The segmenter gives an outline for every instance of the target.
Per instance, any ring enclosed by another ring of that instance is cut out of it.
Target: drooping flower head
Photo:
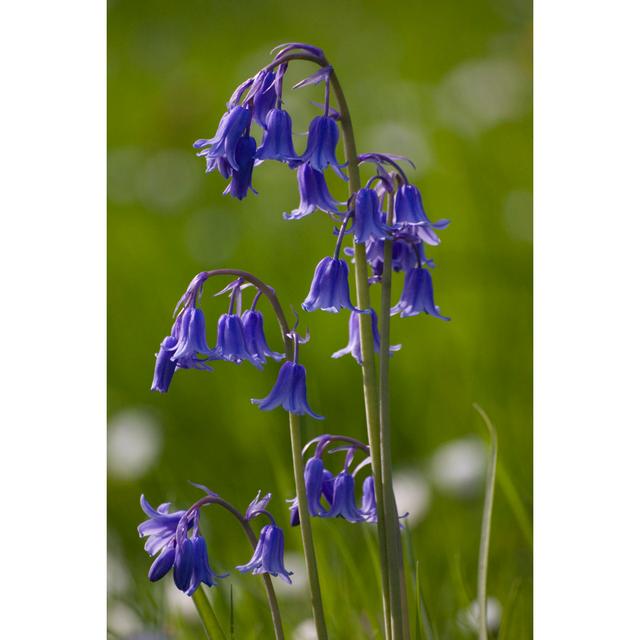
[[[366,188],[362,188],[355,194],[354,205],[354,236],[357,243],[363,244],[370,241],[383,240],[389,236],[390,229],[383,221],[383,216],[380,206],[380,201],[378,195],[374,189]]]
[[[449,220],[442,220],[432,223],[428,218],[424,210],[421,193],[414,185],[408,184],[403,184],[397,191],[394,201],[394,212],[395,224],[401,226],[412,226],[416,225],[420,226],[421,239],[429,244],[436,245],[441,242],[433,230],[434,229],[444,229],[449,225]]]
[[[276,74],[272,71],[263,71],[257,75],[252,88],[248,97],[253,97],[253,118],[263,129],[267,129],[267,115],[274,107],[278,98],[276,88]]]
[[[392,315],[399,313],[401,318],[418,315],[423,312],[443,320],[449,320],[451,319],[440,314],[439,309],[435,304],[433,294],[433,288],[431,276],[428,269],[418,267],[406,272],[403,290],[399,301],[391,310]]]
[[[318,309],[334,313],[338,313],[343,307],[353,311],[359,311],[353,305],[350,300],[348,277],[348,265],[344,260],[325,256],[316,267],[308,295],[302,305],[304,310],[310,312]]]
[[[265,132],[261,146],[257,149],[256,158],[262,160],[273,160],[290,163],[295,163],[299,160],[293,144],[292,133],[292,125],[291,116],[283,109],[274,108],[266,115]]]
[[[349,319],[349,335],[348,344],[344,348],[337,351],[332,354],[332,358],[339,358],[345,355],[350,354],[357,362],[360,366],[362,363],[362,354],[360,338],[359,319],[359,314],[352,312]],[[379,354],[380,348],[380,338],[378,329],[377,314],[371,309],[372,328],[374,343],[374,351]],[[397,352],[401,347],[401,345],[392,345],[388,348],[390,352]]]
[[[278,361],[284,359],[284,354],[271,351],[267,343],[264,331],[264,319],[262,313],[252,308],[244,311],[241,318],[246,349],[253,359],[258,362],[264,364],[268,358]]]
[[[253,169],[256,158],[256,142],[254,138],[250,136],[242,136],[238,142],[236,148],[235,156],[237,167],[232,166],[231,173],[231,181],[223,193],[228,194],[240,200],[246,197],[249,189],[257,194],[251,183]]]
[[[339,138],[339,133],[338,126],[334,119],[327,115],[315,117],[310,124],[308,133],[307,148],[300,158],[304,162],[308,163],[312,168],[318,172],[323,172],[329,165],[342,179],[347,180],[347,176],[341,170],[342,165],[336,160],[336,148]]]
[[[268,517],[271,522],[262,528],[258,541],[255,547],[253,555],[247,564],[235,567],[242,573],[250,572],[255,575],[262,574],[270,574],[275,577],[279,577],[291,585],[290,572],[284,567],[284,535],[282,529],[278,527],[271,513],[265,509],[271,499],[271,494],[267,494],[262,498],[259,491],[258,494],[248,507],[245,514],[245,520],[249,521],[254,518],[264,515]]]
[[[367,522],[377,522],[377,506],[375,494],[375,485],[373,476],[368,475],[363,482],[362,491],[363,495],[360,511]]]
[[[241,317],[233,313],[225,313],[219,317],[216,349],[219,356],[223,359],[236,364],[247,361],[261,370],[263,363],[253,356],[248,349],[246,344],[243,323]]]
[[[300,198],[300,205],[290,213],[284,213],[285,219],[289,220],[300,219],[312,213],[317,209],[329,213],[340,214],[339,207],[340,203],[333,198],[329,192],[323,173],[314,169],[310,164],[305,162],[298,167],[297,172],[297,179]]]
[[[174,374],[177,364],[171,359],[177,343],[176,337],[172,336],[167,336],[161,343],[159,351],[156,355],[156,362],[154,370],[154,375],[151,390],[163,393],[167,392]]]

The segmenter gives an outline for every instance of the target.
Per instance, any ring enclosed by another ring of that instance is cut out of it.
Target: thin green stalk
[[[193,594],[192,598],[205,630],[208,640],[227,640],[224,632],[214,612],[210,602],[201,585]]]
[[[372,461],[372,467],[377,505],[377,520],[382,576],[386,638],[402,639],[402,625],[399,599],[392,598],[391,581],[391,574],[397,571],[397,567],[389,564],[387,528],[387,512],[385,506],[381,454],[378,384],[375,363],[372,319],[370,314],[360,314],[359,319],[362,359],[363,387],[367,428]],[[359,190],[361,185],[355,139],[348,105],[335,71],[330,76],[334,93],[339,106],[340,118],[344,139],[344,148],[347,165],[350,195]],[[370,309],[368,274],[365,246],[354,242],[356,291],[357,303],[360,309]]]
[[[379,322],[380,344],[379,366],[380,428],[382,476],[384,495],[385,518],[387,522],[387,548],[390,570],[390,589],[393,606],[399,607],[402,614],[402,638],[408,638],[410,634],[405,576],[399,522],[392,481],[391,428],[390,385],[389,381],[390,349],[390,324],[393,240],[389,239],[384,241],[384,251]],[[387,225],[393,225],[394,196],[389,192],[387,199]]]
[[[301,532],[308,577],[312,608],[318,640],[327,640],[328,638],[321,595],[317,565],[312,535],[311,523],[304,479],[304,463],[302,454],[301,427],[300,416],[289,412],[289,420],[295,483]]]
[[[479,612],[478,620],[479,634],[479,640],[488,640],[487,617],[487,583],[491,522],[496,476],[498,444],[496,431],[488,416],[479,405],[474,404],[474,408],[481,416],[490,435],[490,456],[486,474],[485,496],[483,510],[478,566],[477,601]]]

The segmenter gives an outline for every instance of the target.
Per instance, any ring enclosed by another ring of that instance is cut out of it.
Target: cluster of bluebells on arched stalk
[[[204,506],[218,504],[232,513],[241,523],[245,524],[262,515],[269,519],[269,523],[262,527],[253,555],[246,564],[235,566],[240,573],[269,574],[290,583],[292,572],[287,571],[284,565],[284,533],[276,523],[270,512],[266,510],[271,494],[260,497],[260,492],[249,505],[244,516],[225,500],[202,485],[195,485],[207,494],[186,510],[170,511],[170,503],[163,503],[155,510],[142,494],[140,501],[142,509],[149,518],[138,526],[139,537],[147,537],[144,548],[151,557],[155,556],[148,573],[149,580],[153,582],[160,580],[172,570],[174,582],[178,589],[191,596],[201,584],[217,586],[218,580],[230,574],[216,574],[210,567],[206,542],[200,530],[200,514]]]
[[[321,49],[306,44],[296,43],[277,47],[274,61],[240,85],[233,94],[213,138],[197,140],[194,145],[206,160],[208,172],[215,170],[231,181],[225,192],[242,199],[251,187],[252,167],[265,160],[281,162],[296,170],[300,201],[299,207],[283,216],[289,220],[301,219],[317,210],[326,212],[339,227],[336,249],[333,256],[323,258],[316,268],[309,293],[302,306],[307,312],[319,309],[335,313],[346,307],[351,311],[348,346],[332,355],[338,357],[349,353],[361,364],[361,357],[357,313],[374,311],[356,309],[351,302],[349,291],[349,269],[346,261],[340,258],[340,245],[345,233],[353,234],[355,243],[364,245],[371,272],[370,283],[380,282],[382,276],[385,240],[392,240],[392,270],[404,273],[404,285],[400,298],[390,313],[406,317],[424,313],[448,321],[435,303],[430,271],[436,264],[425,255],[424,245],[434,246],[441,242],[436,232],[448,226],[449,220],[431,221],[426,214],[421,193],[410,181],[398,162],[409,159],[384,153],[366,153],[359,156],[358,162],[375,166],[375,175],[345,203],[341,203],[329,193],[324,173],[329,167],[345,180],[344,165],[337,160],[340,112],[331,107],[331,69]],[[293,145],[291,116],[283,109],[283,82],[289,62],[280,63],[284,55],[298,53],[320,64],[319,70],[292,88],[324,84],[323,114],[314,118],[308,126],[306,150],[298,156]],[[262,142],[259,147],[251,134],[252,123],[263,130]],[[373,314],[374,347],[379,352],[377,319]],[[385,198],[394,199],[390,215],[382,211]],[[350,247],[344,252],[352,256]]]
[[[215,272],[203,272],[196,275],[179,301],[174,312],[175,320],[169,336],[164,338],[157,354],[151,391],[167,392],[176,370],[181,369],[211,370],[211,361],[226,361],[236,364],[248,362],[260,370],[269,358],[278,361],[282,360],[285,356],[270,349],[265,336],[263,314],[255,308],[262,295],[262,290],[258,290],[249,308],[243,311],[242,304],[242,291],[248,284],[241,277],[234,280],[216,295],[229,293],[230,301],[228,310],[219,317],[217,325],[217,337],[215,349],[208,346],[205,315],[201,305],[204,284]],[[294,357],[282,364],[274,387],[265,398],[251,400],[263,410],[271,410],[280,406],[286,410],[298,415],[306,414],[317,419],[323,419],[311,409],[307,400],[305,367],[298,362],[299,344],[306,342],[294,330],[288,335],[294,341]]]
[[[313,439],[303,448],[303,454],[315,445],[314,453],[305,463],[304,478],[309,512],[311,516],[325,518],[342,518],[352,523],[377,521],[376,501],[373,477],[370,473],[363,479],[360,492],[362,498],[358,501],[356,495],[356,475],[362,470],[370,467],[371,463],[368,446],[353,438],[347,436],[324,434]],[[335,475],[325,467],[324,454],[344,453],[344,464],[342,469]],[[300,523],[298,497],[290,500],[291,525],[296,526]],[[364,457],[358,464],[354,464],[357,453],[363,453]]]

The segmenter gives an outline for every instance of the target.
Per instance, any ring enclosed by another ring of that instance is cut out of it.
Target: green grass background
[[[269,50],[280,42],[305,41],[321,46],[335,66],[350,103],[360,151],[385,151],[412,156],[418,168],[409,174],[422,191],[429,216],[453,220],[434,250],[436,300],[452,323],[423,317],[392,321],[392,341],[405,345],[391,362],[394,466],[422,476],[432,491],[428,514],[411,526],[413,554],[419,560],[420,582],[434,638],[469,638],[456,619],[474,597],[483,492],[464,499],[448,496],[431,483],[428,461],[440,445],[460,438],[485,436],[471,403],[479,402],[492,418],[500,435],[500,483],[497,487],[490,558],[489,591],[503,606],[501,638],[532,637],[532,550],[527,531],[532,499],[532,166],[531,5],[517,0],[475,0],[383,3],[377,0],[341,2],[111,0],[108,4],[108,195],[109,619],[112,636],[132,638],[142,629],[171,638],[201,638],[198,622],[164,583],[147,583],[148,559],[134,529],[143,516],[137,504],[141,491],[155,504],[169,499],[183,508],[199,495],[186,481],[203,482],[243,509],[259,489],[273,491],[273,512],[280,521],[287,523],[286,499],[293,495],[286,413],[261,413],[248,399],[267,395],[278,368],[270,363],[262,374],[247,366],[217,365],[214,373],[179,372],[168,395],[149,393],[155,351],[171,325],[173,307],[193,275],[204,269],[229,266],[251,270],[276,288],[285,306],[300,307],[317,261],[332,251],[334,240],[327,217],[319,213],[303,221],[286,223],[280,214],[298,205],[295,177],[285,166],[263,165],[255,170],[254,185],[260,194],[239,202],[224,196],[221,176],[204,174],[204,162],[192,154],[191,141],[212,135],[233,88],[269,60]],[[339,521],[314,522],[331,637],[349,639],[377,637],[379,611],[372,529]],[[313,338],[301,355],[308,369],[310,402],[327,420],[304,422],[308,438],[326,431],[365,437],[360,372],[351,357],[333,361],[329,355],[346,343],[347,314],[303,314]],[[222,619],[227,618],[232,583],[236,638],[269,638],[269,620],[258,579],[235,574],[211,594]],[[204,516],[212,564],[226,570],[249,559],[245,540],[224,512],[212,510]],[[302,132],[316,110],[308,101],[321,99],[318,88],[287,95],[295,131]],[[294,589],[281,599],[289,633],[310,615],[309,605]],[[215,321],[226,302],[205,297],[211,343],[215,341]],[[299,532],[286,528],[288,552],[300,552]],[[303,65],[291,69],[287,87],[312,69]],[[266,320],[273,348],[278,346],[274,321]],[[332,179],[333,194],[344,200],[344,186]],[[144,461],[135,457],[140,447],[151,451]],[[395,279],[394,299],[402,283]],[[305,138],[296,136],[299,151]]]

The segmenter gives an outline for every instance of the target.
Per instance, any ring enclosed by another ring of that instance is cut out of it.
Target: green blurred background
[[[112,0],[108,4],[108,450],[109,630],[114,638],[201,638],[191,603],[172,586],[171,578],[152,585],[145,580],[149,562],[136,533],[141,491],[155,505],[168,499],[183,508],[199,496],[188,480],[204,483],[243,508],[259,489],[274,492],[273,510],[279,521],[288,522],[286,499],[293,495],[286,413],[261,413],[248,399],[267,395],[278,368],[271,363],[261,373],[246,365],[217,364],[213,373],[179,371],[167,395],[149,393],[156,349],[171,326],[173,307],[193,275],[204,269],[229,266],[251,270],[276,288],[285,306],[300,307],[317,261],[331,252],[335,241],[324,213],[286,224],[280,214],[298,205],[295,174],[272,162],[256,168],[253,184],[260,194],[239,202],[223,195],[224,183],[218,174],[207,175],[190,147],[193,139],[212,136],[233,88],[269,61],[269,50],[280,42],[305,41],[322,47],[337,70],[351,106],[359,151],[383,151],[411,156],[418,168],[409,175],[422,190],[429,217],[453,220],[434,250],[436,302],[454,320],[448,324],[426,316],[392,321],[392,341],[405,346],[392,360],[393,448],[400,507],[412,511],[408,523],[432,638],[469,638],[468,608],[474,598],[486,452],[484,430],[471,404],[480,403],[493,419],[500,437],[500,465],[491,544],[489,582],[493,616],[501,619],[500,638],[532,637],[532,552],[530,534],[532,491],[532,6],[518,0],[479,0],[385,3],[379,1],[325,2]],[[339,521],[314,521],[329,623],[333,638],[376,638],[379,615],[372,529]],[[301,352],[309,373],[309,401],[327,420],[304,423],[307,438],[328,431],[365,438],[359,369],[350,357],[334,361],[329,355],[346,344],[348,314],[302,314],[313,340]],[[210,594],[223,620],[227,618],[232,584],[237,638],[270,638],[269,619],[258,578],[234,574]],[[310,639],[299,533],[287,527],[287,563],[296,571],[294,587],[278,589],[290,638]],[[238,527],[222,511],[210,510],[204,518],[212,564],[220,571],[247,561],[250,553]],[[287,97],[296,132],[302,133],[317,110],[309,102],[321,99],[319,88],[308,88]],[[206,296],[210,343],[215,343],[215,321],[227,301]],[[289,72],[286,87],[312,70],[303,63]],[[279,347],[275,323],[266,316],[272,347]],[[332,179],[332,193],[344,200],[344,186]],[[401,280],[395,279],[394,298],[400,293]]]

